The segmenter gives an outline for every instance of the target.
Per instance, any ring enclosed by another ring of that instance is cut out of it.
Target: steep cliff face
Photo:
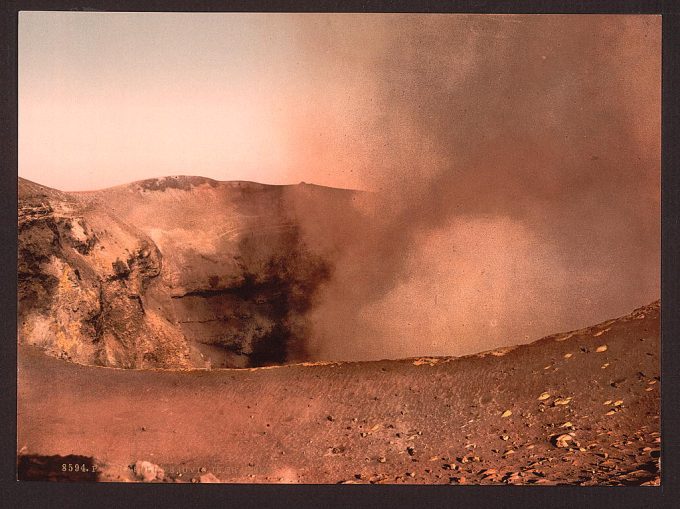
[[[306,359],[306,312],[312,307],[317,290],[331,275],[333,258],[350,234],[346,219],[360,214],[353,204],[357,193],[314,186],[271,186],[242,182],[219,182],[197,177],[171,177],[140,182],[96,192],[64,193],[21,179],[19,185],[19,341],[42,347],[52,355],[81,363],[131,368],[180,368],[192,366],[243,367]]]
[[[102,312],[100,296],[101,286],[94,274],[94,270],[85,258],[96,242],[96,236],[92,233],[79,215],[77,202],[66,195],[20,180],[18,222],[18,288],[19,310],[18,323],[20,340],[41,346],[53,355],[88,363],[94,360],[97,335],[96,323]]]
[[[143,233],[123,224],[105,210],[98,210],[74,196],[21,180],[19,194],[19,241],[18,256],[19,340],[40,346],[52,355],[85,364],[97,364],[127,368],[187,366],[188,351],[185,338],[160,316],[144,307],[144,293],[150,284],[160,273],[162,264],[160,252]]]

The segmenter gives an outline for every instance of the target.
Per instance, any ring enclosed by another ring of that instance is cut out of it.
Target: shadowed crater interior
[[[198,345],[202,355],[215,367],[253,367],[307,360],[306,338],[309,333],[305,315],[311,309],[320,286],[330,278],[332,267],[327,260],[310,252],[301,241],[296,228],[291,228],[273,244],[271,238],[248,234],[239,242],[239,254],[234,257],[239,275],[231,278],[215,274],[209,276],[207,285],[173,297],[182,306],[210,316],[203,320],[186,319],[180,322],[186,334],[200,338]]]
[[[311,360],[309,313],[319,301],[323,287],[333,275],[334,262],[351,239],[355,225],[363,219],[354,202],[360,192],[309,185],[272,186],[248,182],[222,182],[196,177],[165,177],[93,192],[67,193],[19,179],[19,341],[37,346],[50,355],[79,363],[126,368],[244,368]]]

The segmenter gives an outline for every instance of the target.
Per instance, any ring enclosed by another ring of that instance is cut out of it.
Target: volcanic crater
[[[277,186],[245,182],[221,182],[199,177],[169,177],[142,181],[101,191],[65,193],[23,179],[19,180],[19,338],[22,343],[37,345],[51,355],[83,364],[125,368],[253,367],[314,359],[307,344],[307,315],[322,285],[332,276],[334,258],[352,233],[349,225],[361,219],[354,202],[361,192],[335,189],[306,184]]]

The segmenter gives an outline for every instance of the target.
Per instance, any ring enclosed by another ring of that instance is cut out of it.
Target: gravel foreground
[[[19,345],[18,430],[19,480],[147,482],[493,484],[660,485],[660,366],[659,301],[628,315],[577,331],[553,335],[531,344],[459,358],[424,358],[370,362],[310,363],[267,368],[194,370],[127,370],[79,365],[51,357],[34,347]]]

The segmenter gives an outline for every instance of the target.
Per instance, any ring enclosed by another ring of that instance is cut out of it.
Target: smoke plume
[[[458,355],[528,341],[550,333],[577,328],[622,314],[659,297],[660,207],[660,18],[645,16],[499,16],[395,15],[361,19],[361,42],[372,47],[353,63],[356,79],[369,84],[372,112],[357,121],[355,170],[370,192],[357,206],[363,217],[351,226],[355,234],[334,262],[334,271],[310,317],[313,325],[312,350],[316,358],[359,359],[429,355]],[[332,45],[341,26],[353,26],[345,21],[321,25],[303,41],[314,51]],[[354,56],[351,46],[328,65],[340,65]]]

